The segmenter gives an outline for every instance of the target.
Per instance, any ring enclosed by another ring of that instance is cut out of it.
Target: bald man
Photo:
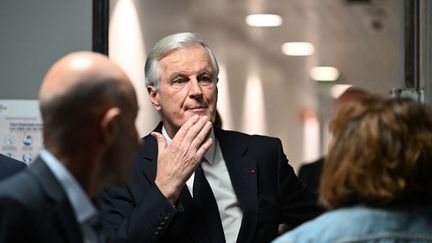
[[[126,183],[132,165],[133,155],[138,143],[135,121],[138,108],[134,88],[125,73],[105,56],[89,52],[78,52],[67,55],[54,64],[44,78],[39,94],[40,108],[43,121],[44,148],[35,162],[25,171],[7,179],[0,184],[0,242],[54,242],[85,243],[101,242],[101,236],[97,229],[97,211],[91,200],[100,189],[108,185]]]

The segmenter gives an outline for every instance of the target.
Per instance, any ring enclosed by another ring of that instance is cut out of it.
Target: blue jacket
[[[284,243],[293,242],[297,243],[308,242],[360,242],[364,243],[373,242],[384,242],[388,243],[399,242],[432,242],[432,207],[427,208],[412,207],[384,209],[378,208],[372,208],[364,206],[356,206],[352,207],[344,208],[328,212],[313,220],[305,223],[291,231],[274,240],[273,243]]]

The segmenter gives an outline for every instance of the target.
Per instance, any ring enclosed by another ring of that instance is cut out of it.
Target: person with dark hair
[[[73,242],[100,243],[102,235],[98,229],[100,224],[97,211],[91,200],[100,189],[108,185],[126,183],[132,166],[134,152],[139,144],[135,123],[138,107],[134,88],[125,72],[103,55],[89,52],[76,52],[63,57],[53,65],[46,75],[39,92],[39,101],[43,125],[44,147],[40,152],[39,157],[23,172],[9,178],[0,183],[0,242],[26,243],[31,242],[56,242]]]
[[[375,97],[350,104],[343,108],[329,126],[333,136],[323,171],[320,188],[320,201],[330,211],[311,221],[306,223],[278,238],[274,243],[296,242],[432,242],[432,178],[429,174],[432,169],[432,112],[431,108],[408,98],[387,100]]]
[[[319,190],[319,183],[322,172],[323,167],[325,160],[325,156],[313,162],[309,163],[302,164],[299,170],[298,175],[299,179],[304,183],[311,189],[316,192],[320,191]],[[352,102],[360,101],[371,96],[371,94],[365,90],[357,87],[350,87],[341,94],[334,102],[333,106],[330,120],[334,119],[343,106]]]
[[[0,180],[2,180],[14,174],[23,170],[27,167],[26,164],[20,161],[14,159],[2,154],[0,154]]]
[[[218,65],[212,51],[206,43],[194,33],[178,33],[166,37],[157,42],[148,55],[145,67],[146,85],[152,104],[160,114],[162,121],[152,134],[143,138],[144,146],[140,148],[136,157],[134,173],[128,187],[107,188],[102,196],[103,217],[109,242],[195,242],[199,243],[214,242],[268,242],[278,236],[278,224],[283,223],[295,226],[321,213],[315,205],[316,196],[302,184],[298,180],[284,153],[280,139],[223,130],[215,126],[217,97]],[[184,139],[184,127],[194,120],[204,124],[204,128],[196,131],[200,139],[191,143]]]

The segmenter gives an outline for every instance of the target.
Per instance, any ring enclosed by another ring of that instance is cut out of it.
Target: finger
[[[213,143],[213,140],[210,138],[208,139],[198,148],[197,153],[197,157],[202,159],[202,158],[207,152]]]
[[[202,116],[187,132],[183,140],[183,142],[188,143],[192,143],[197,137],[204,128],[209,121],[208,117],[206,116]],[[201,141],[203,141],[202,139]]]
[[[199,121],[199,116],[197,115],[195,115],[189,119],[186,123],[181,126],[179,130],[176,134],[173,139],[173,141],[179,141],[181,142],[184,138],[191,127]]]
[[[198,150],[198,149],[207,139],[209,135],[212,128],[212,123],[209,121],[207,121],[204,125],[203,127],[198,133],[195,138],[191,141],[191,145],[194,149]]]
[[[161,151],[167,146],[167,145],[166,141],[162,134],[157,132],[152,132],[151,135],[156,139],[158,146],[158,150]]]

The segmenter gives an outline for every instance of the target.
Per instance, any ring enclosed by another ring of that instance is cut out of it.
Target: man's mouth
[[[201,112],[207,110],[208,107],[206,106],[193,106],[195,107],[191,107],[187,108],[188,111],[195,112]]]

